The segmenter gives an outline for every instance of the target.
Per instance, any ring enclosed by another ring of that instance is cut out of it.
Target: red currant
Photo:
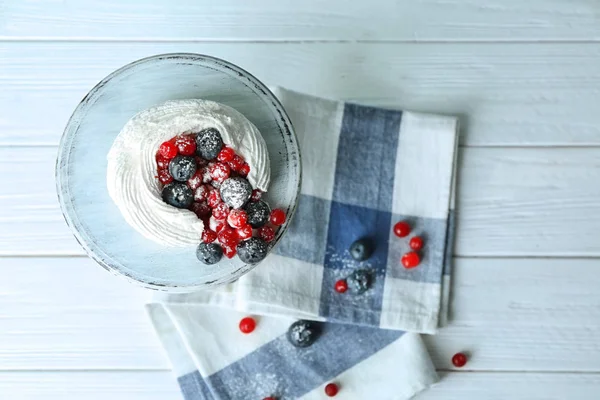
[[[285,222],[286,216],[284,211],[280,209],[273,209],[271,212],[270,217],[270,221],[273,225],[278,226],[282,225]]]
[[[348,289],[348,285],[346,280],[345,279],[341,279],[341,280],[336,281],[335,286],[335,291],[339,293],[345,293]]]
[[[217,159],[222,162],[226,162],[230,161],[234,158],[235,154],[235,152],[232,148],[228,147],[223,147],[221,151],[219,153]]]
[[[422,238],[418,236],[414,236],[416,237],[411,238],[409,242],[409,246],[414,250],[417,251],[422,249],[424,243]]]
[[[206,228],[203,232],[202,235],[202,241],[205,243],[210,243],[214,242],[217,238],[217,233],[211,230]]]
[[[452,358],[452,363],[455,367],[460,368],[466,365],[467,359],[466,355],[462,353],[456,353]]]
[[[243,210],[238,209],[234,209],[228,214],[227,221],[231,227],[236,228],[241,228],[241,227],[246,225],[248,220],[247,213]]]
[[[196,163],[198,168],[200,168],[206,166],[208,163],[208,161],[203,158],[199,156],[195,156],[194,159]]]
[[[212,189],[209,186],[205,185],[199,185],[201,186],[197,187],[194,193],[194,200],[198,202],[207,200]],[[189,185],[189,180],[188,183]]]
[[[262,196],[262,191],[258,189],[254,189],[252,192],[251,199],[252,202],[256,202],[260,200]]]
[[[203,182],[203,171],[201,170],[197,170],[193,176],[187,181],[187,185],[193,190],[196,190]]]
[[[393,229],[396,236],[401,237],[405,237],[410,234],[411,228],[409,224],[403,221],[400,221],[395,224]]]
[[[251,317],[246,317],[242,319],[241,319],[239,323],[239,328],[242,333],[247,334],[248,334],[254,331],[256,327],[256,321]]]
[[[244,240],[248,239],[252,237],[253,231],[252,226],[247,224],[243,226],[238,229],[237,230],[238,237],[242,240]]]
[[[326,385],[324,390],[326,395],[329,397],[333,397],[337,395],[339,391],[339,386],[334,383],[330,383]]]
[[[219,191],[215,189],[214,189],[212,190],[211,190],[208,196],[208,204],[211,208],[215,208],[216,207],[221,203],[221,199]]]
[[[245,177],[249,174],[250,170],[250,168],[248,164],[244,162],[240,168],[239,167],[239,171],[238,171],[241,176]]]
[[[164,158],[170,160],[174,158],[177,154],[178,150],[175,144],[169,141],[162,143],[159,148],[158,153]]]
[[[401,261],[403,265],[406,269],[410,269],[414,268],[418,266],[420,262],[420,258],[418,254],[415,252],[411,252],[404,254],[401,259]]]
[[[274,229],[266,225],[260,228],[259,227],[258,233],[259,237],[263,239],[266,242],[270,242],[274,239],[275,235]]]
[[[164,157],[159,153],[157,151],[156,157],[156,161],[158,169],[167,169],[169,165],[170,161],[170,160]]]
[[[209,167],[210,175],[212,179],[218,182],[222,182],[230,176],[230,167],[226,163],[218,162],[213,164],[213,165]]]
[[[230,259],[234,257],[236,254],[236,248],[235,246],[231,246],[223,245],[222,248],[223,248],[223,252],[226,257]]]
[[[236,231],[228,227],[224,227],[218,234],[218,239],[219,241],[222,245],[231,247],[235,248],[237,245],[239,239]]]
[[[219,220],[226,220],[230,212],[230,210],[226,203],[220,203],[214,208],[213,209],[212,214],[215,218]]]
[[[188,135],[183,135],[177,136],[175,140],[175,144],[177,147],[179,154],[186,156],[191,156],[195,154],[196,150],[196,144],[195,137],[192,135],[186,134]]]
[[[229,166],[235,171],[239,171],[244,162],[243,158],[236,154],[231,161],[228,162]]]
[[[172,182],[173,180],[173,178],[169,172],[168,169],[162,169],[158,171],[158,180],[164,185],[165,185]]]
[[[203,219],[210,216],[211,214],[211,209],[206,202],[202,201],[204,202],[194,202],[192,205],[192,211],[199,217],[197,218]]]

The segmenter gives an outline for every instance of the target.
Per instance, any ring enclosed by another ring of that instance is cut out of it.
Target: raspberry
[[[223,245],[222,247],[225,256],[230,259],[234,257],[235,256],[237,251],[235,246],[229,246]]]
[[[178,150],[175,144],[169,141],[168,141],[161,144],[158,150],[158,153],[164,158],[169,160],[173,158],[178,155]]]
[[[234,228],[240,228],[245,225],[247,224],[248,220],[247,214],[245,211],[238,209],[233,209],[229,214],[227,218],[227,220],[230,226]]]
[[[203,174],[202,170],[197,170],[193,176],[187,181],[187,185],[193,190],[196,190],[203,182]]]
[[[230,212],[230,208],[224,203],[220,203],[212,210],[212,214],[215,218],[219,220],[226,220]]]
[[[238,171],[241,176],[245,177],[249,174],[250,170],[250,168],[248,164],[244,162]]]
[[[217,159],[222,162],[226,162],[230,161],[234,158],[235,154],[235,152],[233,149],[228,147],[224,147],[219,153]]]
[[[209,169],[210,175],[212,179],[218,182],[222,182],[230,176],[230,167],[226,163],[218,162],[210,166]]]
[[[162,169],[158,171],[158,180],[164,185],[173,182],[174,179],[173,178],[169,172],[168,169]]]
[[[231,228],[227,227],[224,227],[218,234],[218,239],[220,243],[224,246],[227,246],[235,248],[239,240],[238,235],[237,237],[237,232]]]
[[[209,186],[205,185],[200,185],[200,186],[196,188],[194,195],[194,200],[198,202],[202,201],[207,200],[212,189]],[[189,180],[188,182],[188,187],[189,185]]]
[[[156,161],[158,169],[164,169],[168,168],[168,167],[170,160],[164,157],[159,153],[157,151],[156,157]]]
[[[177,136],[175,140],[175,144],[178,150],[180,155],[190,156],[194,155],[196,151],[196,144],[195,137],[192,135],[186,134],[188,135],[183,135]]]
[[[256,202],[260,200],[262,196],[262,191],[258,189],[256,189],[252,191],[251,200],[252,202]]]
[[[239,170],[242,166],[244,162],[244,159],[238,155],[236,154],[231,161],[228,162],[229,166],[235,171],[238,172]]]
[[[208,204],[211,208],[215,208],[216,207],[222,202],[221,199],[219,191],[215,189],[214,189],[210,191],[208,198]]]
[[[208,225],[210,229],[218,233],[227,226],[226,222],[221,220],[218,220],[211,216],[207,225]]]
[[[274,229],[266,225],[260,228],[259,227],[258,233],[259,237],[263,239],[266,242],[270,242],[274,239],[275,235]]]
[[[273,225],[278,226],[282,225],[285,222],[286,216],[284,211],[280,209],[273,209],[271,212],[270,217],[270,221]]]
[[[202,241],[205,243],[210,243],[214,242],[217,238],[217,233],[209,229],[204,229],[203,233],[202,234]]]
[[[251,236],[252,238],[253,231],[251,226],[249,225],[245,225],[238,229],[237,230],[238,237],[242,240],[245,240],[250,238]]]
[[[197,218],[203,219],[210,216],[211,212],[211,209],[206,202],[194,202],[191,208],[194,213],[199,217]]]

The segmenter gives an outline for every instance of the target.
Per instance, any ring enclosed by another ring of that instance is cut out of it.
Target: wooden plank
[[[465,148],[460,154],[458,197],[458,216],[455,255],[463,256],[600,256],[600,244],[596,239],[600,216],[600,153],[594,148]],[[56,153],[55,147],[0,147],[0,176],[4,177],[3,190],[0,202],[0,255],[82,255],[83,251],[73,238],[62,217],[56,197],[53,172]]]
[[[2,39],[42,39],[179,40],[397,40],[412,41],[435,40],[573,40],[596,39],[600,37],[600,18],[594,0],[582,0],[574,3],[557,0],[539,0],[524,2],[516,0],[495,0],[482,3],[476,0],[423,0],[408,2],[372,1],[367,8],[364,4],[339,0],[323,1],[265,0],[246,2],[235,0],[212,1],[208,0],[179,0],[168,2],[152,1],[136,5],[114,0],[95,2],[33,1],[9,0],[3,2],[0,35]]]
[[[3,111],[0,121],[0,144],[56,145],[73,108],[96,83],[115,69],[136,59],[155,54],[170,52],[194,52],[214,55],[238,64],[269,84],[278,85],[320,96],[350,100],[370,104],[458,115],[462,116],[462,143],[467,146],[600,145],[600,114],[597,107],[600,102],[600,44],[566,44],[432,43],[403,44],[393,43],[362,44],[302,43],[93,43],[0,43],[0,107]]]
[[[598,260],[530,260],[458,259],[455,264],[451,326],[441,330],[437,336],[423,336],[436,366],[445,369],[451,368],[450,357],[459,350],[470,353],[468,369],[478,371],[600,371],[600,277]],[[148,294],[109,274],[86,258],[0,258],[0,300],[3,304],[0,321],[0,370],[40,370],[139,369],[156,370],[166,369],[169,365],[142,308]]]

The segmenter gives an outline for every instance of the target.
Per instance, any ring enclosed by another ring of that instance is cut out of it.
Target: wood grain
[[[600,153],[596,149],[572,148],[466,148],[460,152],[457,200],[458,217],[455,254],[461,256],[600,256],[600,243],[596,240],[600,216]],[[63,219],[57,203],[53,174],[56,152],[55,147],[27,147],[17,151],[9,147],[0,147],[0,175],[5,177],[4,188],[0,200],[0,255],[83,255],[83,251],[73,238]],[[90,182],[96,185],[104,185],[104,182]]]
[[[565,146],[600,145],[600,93],[597,89],[600,81],[600,43],[563,44],[551,43],[537,45],[508,43],[504,44],[455,43],[450,46],[443,43],[411,44],[383,43],[284,43],[93,43],[0,43],[0,107],[3,111],[0,121],[0,145],[56,145],[68,119],[76,105],[97,82],[124,64],[149,55],[170,52],[195,52],[213,55],[236,63],[268,84],[279,85],[316,95],[378,105],[462,116],[461,142],[467,146]]]
[[[484,3],[476,0],[422,0],[409,2],[378,0],[369,2],[368,6],[360,2],[309,0],[300,2],[292,0],[265,0],[246,2],[235,0],[214,1],[206,0],[179,0],[167,2],[151,1],[142,4],[115,0],[96,2],[47,1],[43,2],[10,0],[4,1],[0,23],[0,39],[69,40],[95,39],[129,40],[367,40],[439,41],[460,40],[576,40],[600,38],[600,16],[595,0],[582,0],[567,2],[559,0],[534,0],[525,2],[516,0],[491,0]]]
[[[453,285],[452,324],[435,336],[423,336],[437,368],[451,369],[450,358],[457,350],[471,353],[467,369],[477,371],[600,371],[600,279],[597,260],[532,260],[456,259]],[[149,298],[147,293],[104,271],[86,258],[33,258],[0,258],[0,298],[3,306],[0,321],[0,370],[8,371],[45,370],[126,370],[133,369],[156,370],[168,369],[169,365],[142,307]]]

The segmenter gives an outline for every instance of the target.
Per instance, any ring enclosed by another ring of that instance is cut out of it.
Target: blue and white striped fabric
[[[382,109],[320,99],[277,88],[275,92],[290,115],[300,141],[304,176],[298,209],[289,230],[275,250],[261,265],[235,283],[219,290],[180,295],[160,294],[148,308],[150,316],[171,361],[186,400],[212,399],[260,399],[273,395],[278,399],[323,399],[323,385],[331,381],[337,381],[343,387],[338,397],[342,399],[407,399],[437,381],[437,376],[418,333],[434,333],[446,320],[449,291],[452,240],[454,228],[454,182],[457,139],[457,122],[456,118]],[[296,349],[285,340],[285,333],[290,324],[299,318],[323,321],[323,334],[315,344],[307,349]],[[408,239],[393,236],[392,227],[399,219],[410,222],[413,232],[425,239],[421,265],[407,271],[400,263],[401,256],[409,250]],[[334,282],[359,267],[371,269],[375,277],[372,287],[364,295],[338,294],[333,290]],[[373,238],[377,249],[368,261],[361,263],[353,261],[347,250],[352,241],[362,237]],[[237,327],[239,319],[249,313],[259,316],[258,328],[252,335],[242,336]]]

